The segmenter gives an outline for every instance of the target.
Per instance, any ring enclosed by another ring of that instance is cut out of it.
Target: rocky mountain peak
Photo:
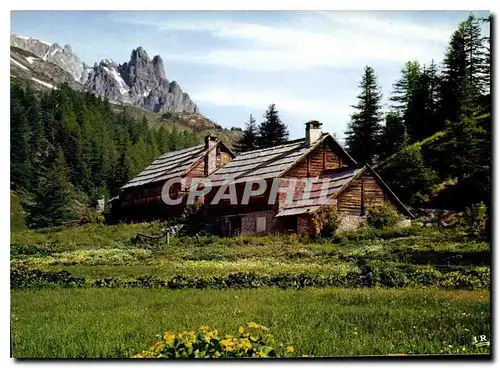
[[[175,112],[198,113],[198,109],[187,93],[184,93],[176,81],[169,82],[166,77],[163,60],[160,55],[155,55],[151,61],[144,47],[140,46],[132,50],[130,60],[122,64],[118,64],[110,59],[104,59],[90,67],[83,63],[72,50],[70,45],[65,45],[63,49],[57,44],[52,44],[39,40],[17,35],[11,35],[11,45],[31,52],[45,61],[55,64],[73,76],[76,81],[82,84],[88,90],[104,97],[114,102],[129,103],[156,112],[170,111]]]
[[[163,61],[160,55],[155,55],[152,61],[154,70],[156,75],[160,78],[166,79],[166,76]]]
[[[130,63],[137,64],[145,63],[149,63],[150,61],[149,57],[145,49],[140,46],[139,47],[133,50],[131,56]]]

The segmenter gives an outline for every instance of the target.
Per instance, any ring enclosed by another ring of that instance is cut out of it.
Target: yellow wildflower
[[[167,332],[165,332],[163,336],[165,341],[166,341],[167,344],[172,344],[175,340],[175,335]]]
[[[220,342],[221,345],[224,351],[232,351],[234,347],[235,344],[233,340],[231,339],[222,339]]]
[[[239,327],[239,330],[238,330],[240,334],[243,334],[244,332],[244,328],[243,327]]]
[[[285,353],[293,353],[294,351],[294,350],[293,346],[288,346],[285,351],[287,352]]]
[[[248,322],[247,325],[248,328],[252,328],[261,329],[267,331],[268,329],[268,328],[260,324],[253,322]]]

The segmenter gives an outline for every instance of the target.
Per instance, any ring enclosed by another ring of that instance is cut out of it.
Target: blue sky
[[[323,129],[342,138],[354,104],[363,68],[368,64],[374,68],[386,102],[405,62],[412,59],[428,64],[432,59],[441,62],[451,34],[459,22],[467,18],[469,11],[324,11],[287,11],[275,12],[253,11],[205,11],[110,12],[98,11],[12,11],[11,16],[11,32],[33,37],[61,45],[70,44],[79,57],[90,65],[104,58],[110,58],[119,63],[129,60],[132,48],[143,46],[151,57],[159,53],[164,61],[168,79],[177,81],[199,106],[201,113],[225,127],[237,126],[243,127],[251,112],[259,123],[269,103],[275,103],[282,119],[289,127],[292,139],[303,136],[304,122],[313,119],[323,121]],[[473,12],[480,16],[488,16],[488,12]]]

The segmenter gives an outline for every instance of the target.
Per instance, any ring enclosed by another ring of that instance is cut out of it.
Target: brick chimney
[[[321,129],[322,123],[318,121],[314,120],[312,120],[305,123],[306,127],[305,136],[307,145],[311,145],[313,144],[321,137],[322,133]]]
[[[204,175],[207,176],[215,170],[217,166],[217,149],[213,149],[205,156]],[[216,145],[219,141],[215,135],[209,135],[205,136],[205,150],[209,150]]]

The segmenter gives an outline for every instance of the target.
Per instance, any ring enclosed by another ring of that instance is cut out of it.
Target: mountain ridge
[[[112,102],[129,104],[155,112],[163,113],[168,112],[198,114],[199,110],[197,106],[175,80],[171,82],[167,79],[163,61],[160,55],[156,55],[151,59],[144,48],[140,46],[132,50],[130,60],[120,65],[110,59],[104,59],[91,66],[84,63],[72,50],[70,45],[61,46],[56,43],[50,43],[39,39],[11,33],[10,40],[12,46],[30,53],[37,57],[43,62],[52,64],[70,75],[75,82],[82,85],[84,89],[108,99]],[[11,50],[11,65],[15,64],[17,69],[21,68],[19,59],[13,58]],[[59,79],[48,70],[45,74],[51,79]],[[31,64],[34,59],[27,56],[26,60]]]

